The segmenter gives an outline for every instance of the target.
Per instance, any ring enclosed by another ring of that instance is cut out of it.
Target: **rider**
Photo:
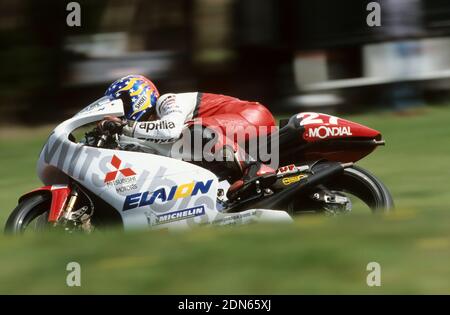
[[[129,75],[113,82],[104,94],[114,99],[121,98],[124,104],[126,121],[111,117],[106,117],[99,125],[99,129],[106,128],[106,122],[113,122],[118,127],[125,124],[123,131],[123,135],[157,143],[173,143],[181,137],[183,128],[186,124],[193,124],[197,120],[201,121],[201,125],[219,131],[224,138],[225,132],[225,127],[227,136],[233,126],[255,126],[258,133],[261,127],[269,127],[262,130],[267,130],[275,126],[274,118],[267,108],[256,102],[245,101],[229,96],[199,92],[181,93],[177,94],[171,93],[160,95],[155,85],[146,77],[139,75]],[[260,177],[275,174],[274,170],[266,165],[250,157],[234,142],[232,148],[234,161],[242,173],[243,177],[231,185],[228,191],[228,197],[233,200],[246,188],[248,183],[253,182]],[[221,145],[225,149],[230,149],[221,139]]]

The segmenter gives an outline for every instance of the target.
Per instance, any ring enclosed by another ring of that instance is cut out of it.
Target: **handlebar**
[[[107,139],[107,137],[104,133],[97,142],[96,145],[96,147],[102,147],[105,143]]]
[[[121,132],[123,127],[124,126],[120,126],[115,123],[111,121],[106,121],[104,124],[103,128],[111,134],[109,135],[117,134]]]
[[[116,133],[112,135],[107,135],[105,134],[101,135],[100,139],[97,141],[96,146],[99,147],[103,147],[108,141],[108,140],[112,140],[109,138],[112,138],[113,142],[110,141],[111,143],[115,143],[115,145],[118,145],[119,141],[119,137],[117,133]]]

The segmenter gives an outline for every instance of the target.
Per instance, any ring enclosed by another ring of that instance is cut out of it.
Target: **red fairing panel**
[[[301,125],[303,125],[305,129],[303,135],[303,139],[308,142],[312,142],[333,139],[356,138],[366,138],[373,139],[380,138],[381,134],[377,131],[368,127],[337,117],[319,113],[313,113],[307,112],[298,114],[297,118],[301,119]]]
[[[52,186],[46,186],[36,189],[21,197],[19,201],[23,199],[26,196],[32,195],[39,192],[46,191],[51,192],[52,196],[50,211],[48,219],[49,222],[54,222],[58,220],[60,216],[68,198],[71,192],[71,190],[68,186],[64,185],[54,185]]]

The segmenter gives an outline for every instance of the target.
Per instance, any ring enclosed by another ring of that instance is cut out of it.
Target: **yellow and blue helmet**
[[[141,119],[145,119],[151,112],[155,108],[159,93],[155,85],[150,80],[143,76],[139,75],[128,75],[112,83],[106,91],[104,95],[116,99],[120,98],[124,103],[125,115],[127,119],[137,121]]]

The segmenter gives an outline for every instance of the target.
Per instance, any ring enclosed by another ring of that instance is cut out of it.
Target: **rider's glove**
[[[125,136],[132,137],[134,136],[134,131],[136,126],[136,122],[134,121],[128,121],[128,122],[123,128],[123,133]]]
[[[126,126],[126,121],[114,116],[105,116],[104,119],[97,124],[97,128],[102,132],[107,132],[112,135],[113,134],[121,133],[124,126],[125,124]]]

